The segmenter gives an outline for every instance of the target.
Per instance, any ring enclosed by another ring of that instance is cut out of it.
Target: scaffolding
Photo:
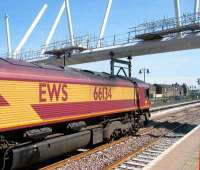
[[[179,25],[177,25],[177,19],[175,18],[165,18],[161,20],[151,22],[147,22],[142,24],[138,26],[133,28],[135,33],[135,38],[144,40],[148,40],[159,39],[163,38],[167,36],[174,36],[174,34],[182,32],[184,34],[185,32],[185,34],[200,30],[200,13],[197,13],[193,14],[185,14],[179,18],[181,22],[179,27]]]

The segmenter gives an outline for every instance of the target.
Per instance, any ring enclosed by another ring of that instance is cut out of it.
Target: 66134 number
[[[94,89],[94,100],[97,101],[105,101],[113,99],[112,98],[112,94],[111,87],[106,87],[96,86]]]

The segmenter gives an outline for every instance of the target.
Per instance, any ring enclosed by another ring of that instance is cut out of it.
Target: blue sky
[[[27,49],[38,49],[45,40],[52,24],[63,2],[63,0],[18,0],[7,0],[5,1],[1,0],[0,5],[0,53],[6,52],[5,36],[4,23],[3,18],[6,12],[9,16],[10,20],[12,43],[13,48],[15,48],[39,11],[45,2],[49,5],[49,6],[44,16],[26,44],[24,48]],[[133,73],[134,77],[142,78],[142,76],[138,74],[140,68],[144,67],[149,68],[151,73],[147,77],[147,81],[154,83],[174,83],[176,82],[181,83],[185,82],[191,85],[192,84],[196,85],[196,80],[200,75],[200,59],[199,61],[200,50],[188,50],[190,51],[185,51],[152,55],[141,56],[133,59]],[[165,17],[174,17],[174,8],[173,4],[174,0],[113,0],[113,5],[105,35],[111,35],[115,33],[122,33],[128,32],[128,28],[135,26],[145,21],[150,21],[159,19]],[[87,33],[98,33],[102,22],[107,2],[107,0],[71,0],[71,10],[75,35],[83,35]],[[68,38],[67,24],[65,15],[63,15],[62,19],[52,40],[64,40]],[[77,67],[85,68],[98,71],[109,71],[109,62],[107,61],[102,62],[79,65]],[[193,12],[194,0],[180,0],[181,4],[181,13],[189,13]]]

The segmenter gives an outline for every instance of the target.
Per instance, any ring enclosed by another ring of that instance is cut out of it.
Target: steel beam
[[[67,16],[68,22],[68,28],[70,36],[71,44],[73,47],[75,44],[74,39],[74,35],[73,31],[72,22],[70,8],[69,0],[65,0],[65,4]]]
[[[39,22],[46,10],[48,6],[49,5],[45,4],[40,11],[34,20],[32,24],[25,34],[24,36],[17,47],[14,53],[14,57],[16,58],[16,54],[18,54],[21,50],[27,41],[33,31]]]
[[[138,56],[154,54],[169,52],[185,50],[194,49],[200,48],[200,35],[191,35],[186,37],[179,39],[180,38],[167,40],[166,41],[160,40],[155,41],[155,40],[143,42],[139,42],[134,44],[121,45],[112,47],[98,49],[88,50],[81,53],[74,53],[70,59],[68,59],[68,64],[78,64],[83,63],[100,61],[109,59],[108,57],[111,52],[113,52],[116,59],[117,58],[121,58],[131,56]]]
[[[9,18],[6,14],[5,16],[5,21],[6,35],[7,49],[8,47],[7,53],[8,51],[8,56],[11,57],[12,55],[12,49],[11,44],[10,31],[9,22]]]
[[[195,14],[199,12],[199,0],[195,0],[194,11]]]
[[[55,20],[55,22],[54,22],[52,27],[46,40],[45,43],[44,49],[42,50],[41,54],[45,54],[43,53],[45,52],[48,45],[50,43],[55,32],[59,22],[62,16],[65,9],[65,2],[63,2],[63,3]]]
[[[180,1],[178,0],[174,0],[175,8],[175,12],[176,18],[177,26],[181,26],[181,21],[180,16],[181,18],[180,5]]]
[[[63,3],[56,18],[54,23],[52,27],[50,32],[46,41],[46,45],[49,44],[54,34],[60,20],[64,11],[65,7],[65,2],[63,2]]]
[[[175,11],[176,19],[176,26],[179,27],[181,26],[181,18],[180,5],[180,1],[178,0],[174,0]],[[176,34],[179,36],[177,37],[182,37],[182,34],[180,33]]]
[[[84,51],[80,53],[73,53],[71,57],[67,59],[67,65],[80,64],[99,61],[108,60],[110,59],[110,54],[113,53],[115,58],[125,58],[131,56],[135,57],[136,56],[155,54],[169,52],[185,50],[194,49],[200,48],[200,35],[196,34],[191,34],[193,35],[182,37],[184,38],[174,38],[166,40],[157,40],[143,41],[135,43],[123,45],[118,45],[110,47],[94,49]],[[62,65],[58,59],[54,58],[50,58],[44,61],[48,64]],[[39,63],[43,61],[39,60],[41,61],[32,60],[33,63],[35,61]]]
[[[104,17],[103,23],[101,27],[99,38],[97,45],[97,47],[100,47],[102,39],[103,39],[106,27],[110,12],[112,5],[112,0],[109,0],[106,10]]]

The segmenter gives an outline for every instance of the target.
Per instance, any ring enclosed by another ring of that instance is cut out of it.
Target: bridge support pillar
[[[176,26],[179,27],[181,26],[181,18],[180,5],[180,0],[174,0],[175,9],[176,21]],[[178,33],[178,36],[180,37],[183,35],[180,33]]]
[[[199,11],[199,0],[195,0],[194,10],[194,14],[197,14]]]

